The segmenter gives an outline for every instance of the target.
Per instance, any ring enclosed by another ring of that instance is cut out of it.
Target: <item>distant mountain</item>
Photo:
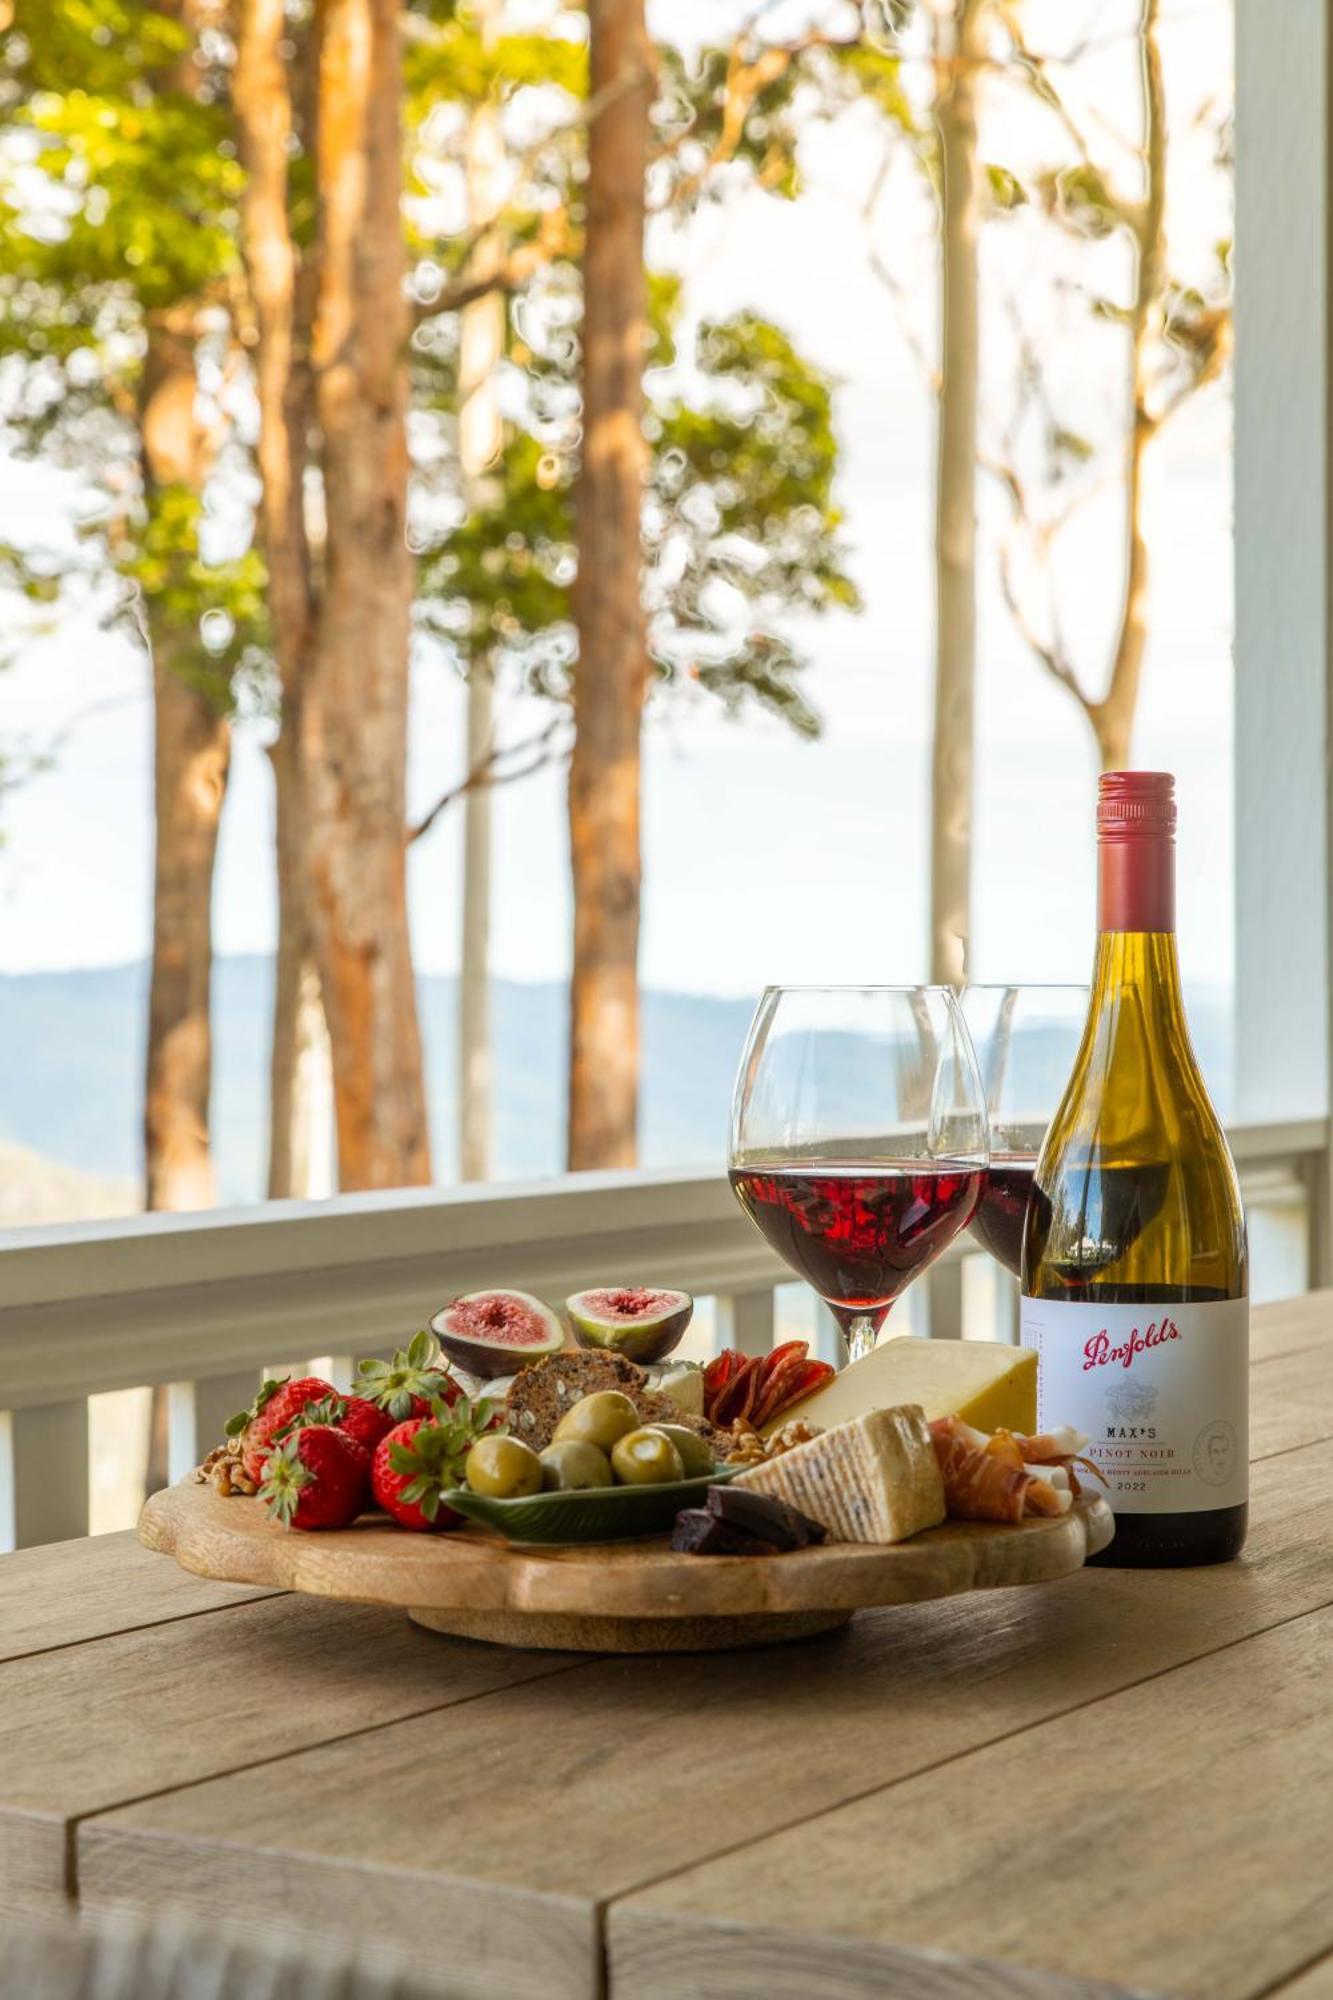
[[[15,1179],[30,1182],[35,1218],[116,1212],[140,1175],[140,1099],[148,967],[142,965],[0,976],[0,1142],[43,1156],[37,1163],[0,1155],[0,1221],[20,1219],[10,1192]],[[646,995],[640,1159],[645,1166],[721,1163],[724,1154],[729,1096],[753,1002],[649,991]],[[568,995],[563,985],[495,982],[496,1178],[526,1178],[558,1173],[562,1167]],[[215,1076],[213,1119],[222,1199],[230,1204],[261,1200],[265,1178],[270,960],[248,955],[218,961],[214,986]],[[454,1050],[456,981],[428,976],[419,985],[437,1178],[455,1179]],[[1199,1055],[1222,1109],[1229,1099],[1230,1021],[1225,994],[1191,995],[1191,1022]]]
[[[108,1180],[47,1158],[28,1148],[0,1142],[0,1228],[69,1220],[120,1217],[137,1210],[143,1197],[137,1179]]]
[[[8,1141],[90,1175],[135,1181],[141,1168],[140,1099],[146,1013],[147,965],[0,976],[0,1045],[8,1055],[0,1074],[0,1142]],[[645,997],[641,1155],[644,1165],[719,1162],[725,1152],[728,1097],[753,1003],[649,992]],[[562,1166],[568,995],[563,985],[495,982],[496,1177],[523,1178],[559,1172]],[[265,1181],[268,1041],[273,962],[255,955],[219,960],[214,983],[215,1076],[213,1118],[221,1197],[230,1204],[261,1200]],[[454,1052],[456,981],[426,976],[419,985],[436,1173],[443,1182],[455,1178]]]

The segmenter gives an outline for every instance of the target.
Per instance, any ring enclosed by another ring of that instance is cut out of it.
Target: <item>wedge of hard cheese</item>
[[[922,1405],[927,1421],[953,1415],[988,1433],[1001,1428],[1029,1434],[1036,1430],[1037,1357],[1035,1351],[992,1342],[896,1337],[881,1343],[863,1359],[848,1366],[824,1388],[783,1410],[765,1429],[766,1435],[794,1421],[829,1429],[878,1409],[913,1403]]]
[[[896,1543],[945,1519],[944,1482],[924,1412],[918,1404],[863,1415],[740,1475],[734,1483],[782,1500],[825,1527],[833,1539],[862,1543]]]

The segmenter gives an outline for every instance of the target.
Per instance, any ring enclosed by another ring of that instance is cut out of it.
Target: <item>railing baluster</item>
[[[341,1393],[346,1394],[351,1388],[354,1365],[354,1359],[351,1355],[318,1356],[309,1362],[309,1372],[330,1381]]]
[[[811,1345],[811,1356],[841,1369],[847,1360],[845,1340],[838,1322],[829,1307],[821,1300],[816,1303],[814,1336]]]
[[[89,1526],[89,1436],[87,1399],[34,1406],[0,1415],[0,1549],[29,1547],[85,1536]]]
[[[994,1337],[997,1341],[1012,1344],[1018,1344],[1020,1325],[1020,1297],[1018,1281],[1006,1271],[997,1266],[995,1272],[995,1323]]]
[[[928,1333],[931,1338],[960,1338],[963,1333],[963,1260],[960,1254],[941,1258],[930,1267],[925,1276]]]
[[[775,1325],[775,1294],[771,1285],[761,1290],[754,1290],[716,1298],[717,1344],[719,1348],[730,1347],[749,1355],[767,1354],[773,1346]]]
[[[168,1385],[168,1475],[173,1484],[188,1475],[216,1445],[223,1442],[227,1418],[250,1405],[260,1383],[257,1369]]]

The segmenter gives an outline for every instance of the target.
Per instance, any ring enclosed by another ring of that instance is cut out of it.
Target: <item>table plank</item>
[[[218,1583],[188,1575],[141,1546],[129,1531],[100,1537],[88,1537],[0,1556],[0,1662],[63,1646],[230,1607],[274,1594],[266,1588]]]
[[[571,1667],[570,1655],[513,1653],[422,1633],[401,1612],[281,1596],[0,1665],[0,1910],[57,1908],[74,1885],[66,1879],[70,1827],[90,1812],[242,1769],[246,1804],[215,1827],[227,1837],[258,1832],[262,1785],[254,1766],[357,1731],[362,1785],[367,1767],[366,1733],[377,1726]],[[348,1801],[356,1812],[359,1788]]]
[[[952,1952],[1198,2000],[1250,2000],[1333,1944],[1333,1904],[1328,1895],[1328,1855],[1333,1836],[1333,1730],[1329,1729],[1327,1665],[1333,1653],[1333,1609],[1302,1617],[1047,1724],[675,1877],[610,1913],[609,1946],[615,2000],[660,2000],[691,1988],[693,1971],[714,1965],[714,1927],[754,1923],[788,1935],[781,1994],[805,1993],[837,1963],[843,1936],[874,1946]],[[744,1945],[732,1936],[725,1979],[709,1971],[709,1994],[746,1993]],[[1025,1799],[1034,1806],[1025,1823],[1011,1808]]]
[[[1299,1350],[1263,1361],[1251,1369],[1251,1459],[1258,1460],[1321,1440],[1333,1439],[1333,1347],[1326,1356],[1318,1349]]]
[[[376,1733],[377,1792],[364,1796],[361,1748],[339,1744],[288,1759],[282,1771],[290,1825],[243,1850],[216,1833],[242,1812],[251,1784],[234,1776],[90,1820],[79,1831],[79,1875],[88,1907],[142,1911],[160,1897],[203,1916],[245,1906],[253,1921],[319,1930],[354,1925],[376,1896],[390,1895],[408,1950],[458,1926],[493,1939],[490,1958],[449,1964],[449,1991],[460,2000],[506,1990],[569,1994],[568,1932],[549,1913],[577,1909],[590,1928],[605,1900],[843,1804],[851,1798],[997,1741],[1333,1599],[1326,1530],[1333,1501],[1333,1446],[1275,1457],[1256,1469],[1255,1533],[1245,1561],[1211,1571],[1087,1573],[1058,1584],[859,1616],[847,1634],[762,1653],[597,1661],[574,1673]],[[483,1773],[478,1809],[457,1841],[423,1848],[419,1827],[437,1809],[441,1770]],[[360,1870],[369,1879],[364,1898],[348,1886]]]
[[[1298,1352],[1333,1349],[1333,1289],[1296,1295],[1291,1298],[1254,1307],[1251,1316],[1251,1359],[1256,1363]]]
[[[1333,1956],[1323,1958],[1294,1979],[1273,1989],[1270,2000],[1333,2000]]]

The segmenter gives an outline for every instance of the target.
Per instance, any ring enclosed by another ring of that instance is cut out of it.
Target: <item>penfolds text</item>
[[[1132,1328],[1121,1341],[1113,1342],[1105,1328],[1085,1342],[1083,1372],[1114,1365],[1129,1369],[1138,1355],[1182,1338],[1174,1320],[1164,1316],[1160,1321],[1150,1321],[1144,1329]]]

